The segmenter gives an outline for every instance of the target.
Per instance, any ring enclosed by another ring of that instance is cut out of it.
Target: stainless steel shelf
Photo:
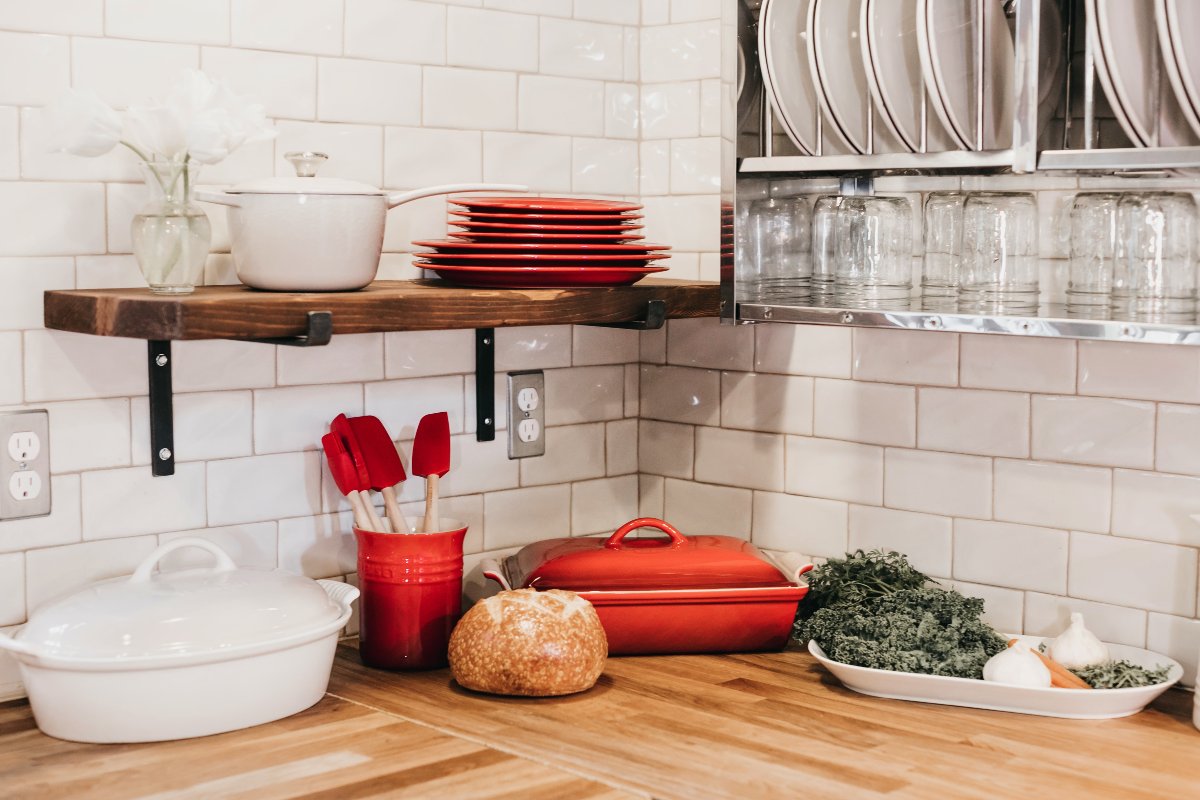
[[[1096,171],[1101,172],[1182,169],[1196,169],[1200,164],[1200,147],[1187,147],[1125,148],[1081,150],[1046,150],[1039,153],[1037,168],[1042,171],[1057,170],[1068,170],[1084,172]]]
[[[954,172],[1012,170],[1014,165],[1014,150],[976,151],[951,151],[928,153],[893,153],[870,155],[784,156],[744,158],[738,171],[743,174],[814,174],[837,175],[852,173],[918,172]]]
[[[1042,306],[1037,316],[975,314],[921,310],[875,310],[820,307],[773,301],[769,302],[743,302],[738,304],[738,319],[745,321],[834,325],[873,328],[938,331],[965,333],[1018,335],[1025,336],[1165,344],[1200,345],[1200,326],[1193,324],[1175,324],[1151,322],[1083,319],[1068,316],[1063,306]]]

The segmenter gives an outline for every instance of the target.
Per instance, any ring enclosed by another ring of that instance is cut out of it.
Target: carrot
[[[1065,667],[1059,663],[1032,646],[1031,651],[1037,655],[1049,670],[1051,675],[1051,686],[1059,688],[1082,689],[1091,689],[1092,687]],[[1008,646],[1012,647],[1018,640],[1012,639],[1008,641]]]

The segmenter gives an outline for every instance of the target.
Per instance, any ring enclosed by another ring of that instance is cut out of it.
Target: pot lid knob
[[[309,151],[296,151],[284,153],[284,158],[293,164],[297,177],[306,178],[315,177],[320,165],[330,158],[327,154]]]

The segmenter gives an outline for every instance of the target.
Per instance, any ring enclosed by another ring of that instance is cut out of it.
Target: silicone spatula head
[[[426,478],[432,475],[444,476],[450,467],[450,433],[447,411],[425,415],[420,421],[415,436],[411,466],[412,473]]]
[[[367,469],[372,489],[379,490],[406,481],[407,477],[400,456],[390,435],[381,421],[376,416],[363,416],[348,419]]]
[[[340,492],[345,496],[357,490],[357,475],[352,461],[344,446],[342,439],[335,433],[331,432],[324,435],[321,440],[322,446],[325,453],[331,474]]]
[[[343,446],[351,463],[354,489],[366,491],[371,489],[371,481],[367,464],[351,423],[345,414],[340,414],[330,423],[330,431],[342,440]]]

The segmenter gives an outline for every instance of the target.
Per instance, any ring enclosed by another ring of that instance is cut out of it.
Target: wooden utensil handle
[[[378,532],[387,532],[382,520],[375,510],[369,491],[363,490],[358,492],[363,503],[367,517],[372,527],[371,530]]]
[[[358,491],[352,490],[346,496],[352,508],[355,526],[362,530],[371,530],[371,522],[367,514],[361,497]]]
[[[395,487],[385,487],[381,490],[383,495],[387,514],[392,526],[393,532],[398,533],[410,533],[412,530],[398,503],[396,494]]]
[[[438,482],[440,476],[435,473],[428,476],[426,486],[426,507],[423,528],[425,532],[438,532],[440,528],[440,521],[438,507]]]

